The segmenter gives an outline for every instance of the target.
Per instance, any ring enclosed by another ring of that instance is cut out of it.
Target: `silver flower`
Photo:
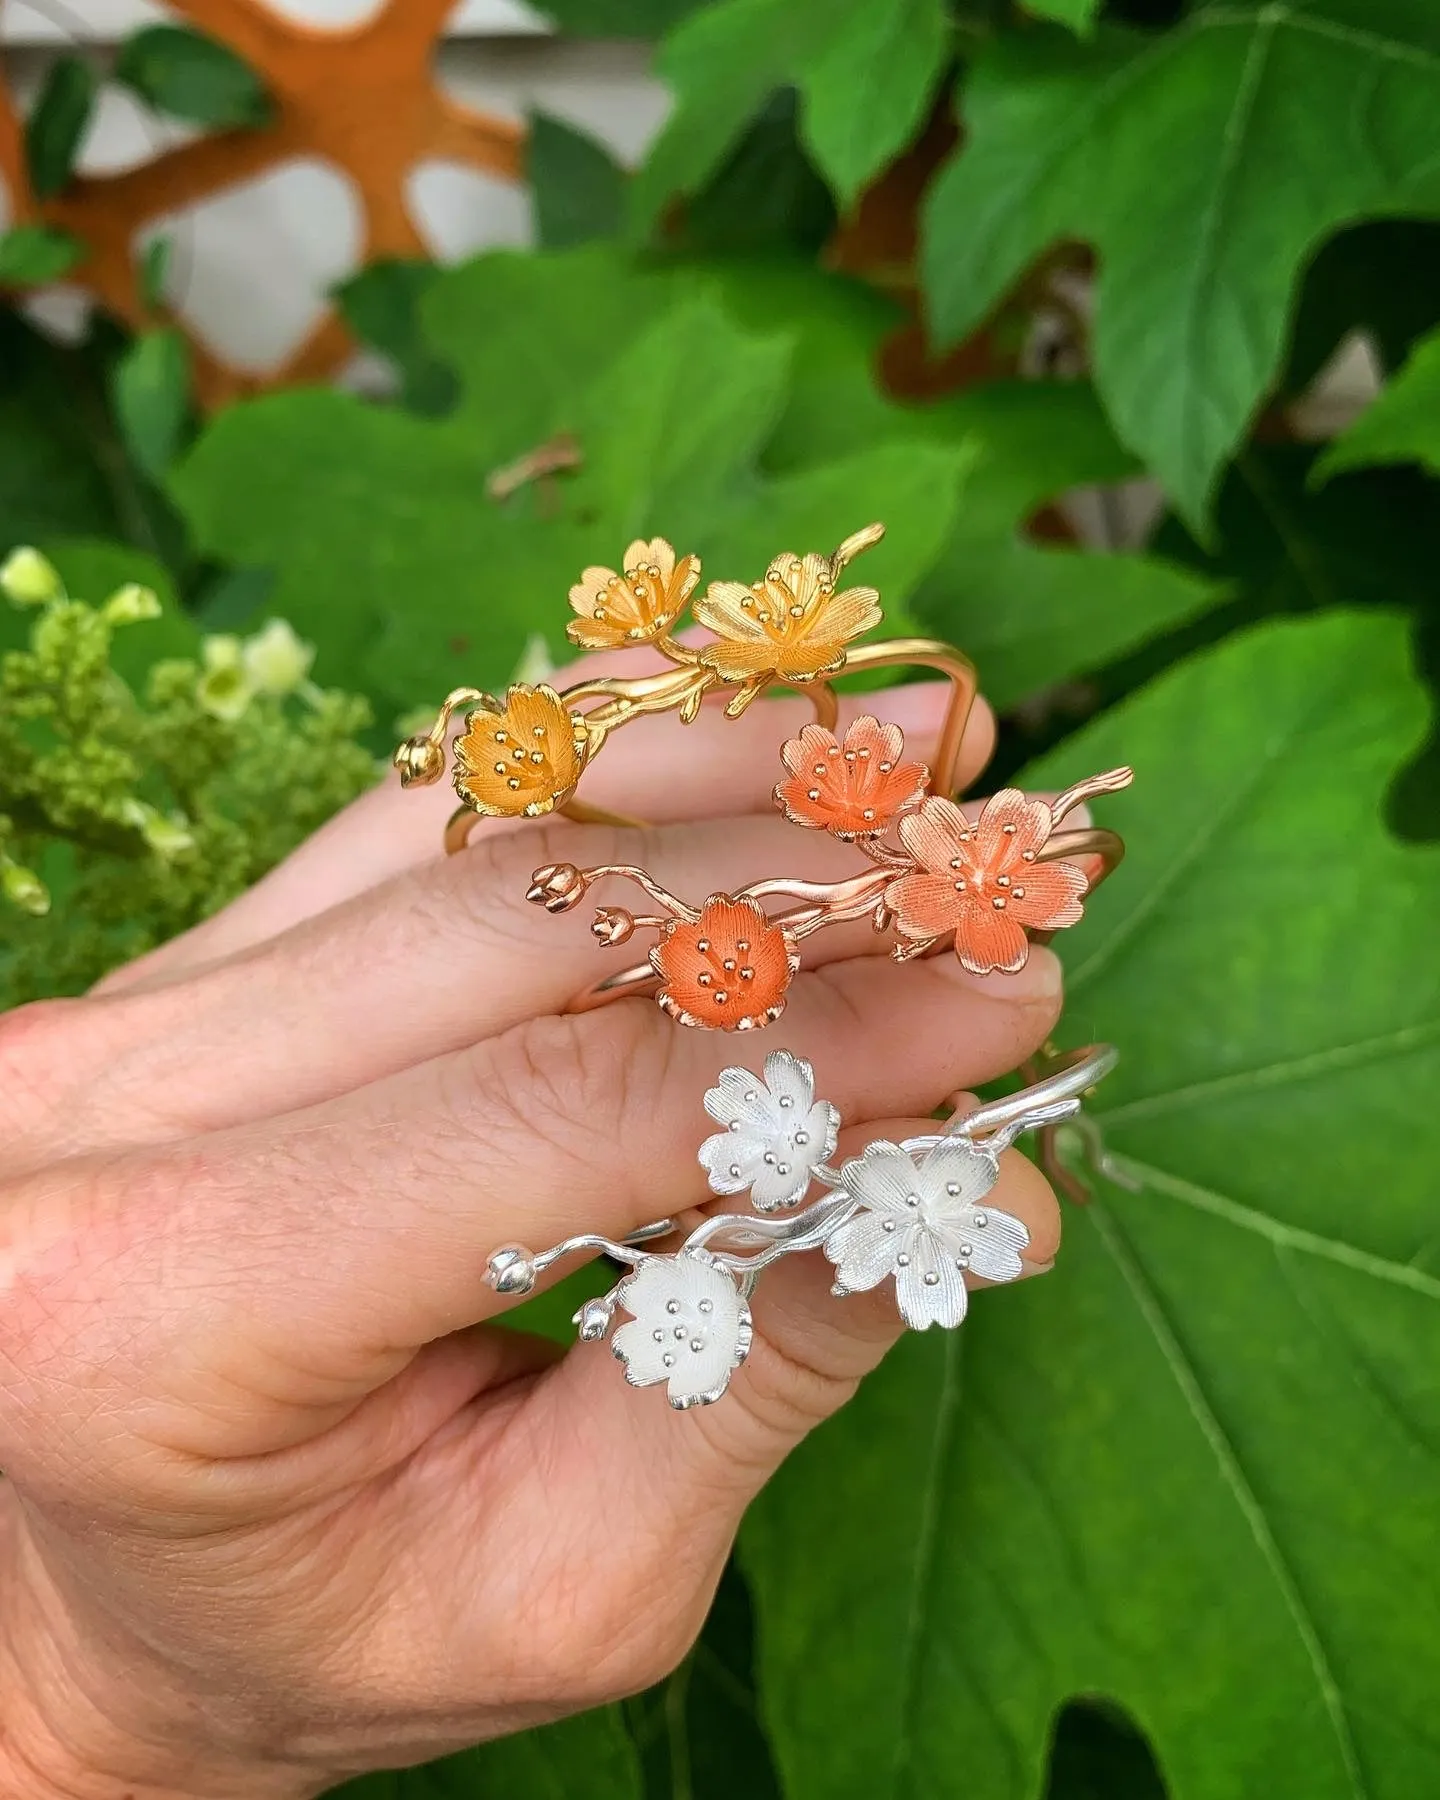
[[[1029,1231],[1019,1219],[981,1204],[999,1176],[996,1156],[958,1136],[931,1148],[919,1162],[902,1146],[880,1139],[840,1169],[840,1184],[863,1209],[832,1231],[822,1247],[836,1269],[836,1293],[871,1290],[893,1274],[899,1310],[908,1325],[916,1329],[957,1326],[966,1314],[966,1272],[1000,1283],[1022,1275],[1021,1250],[1029,1243]]]
[[[702,1254],[647,1258],[616,1290],[616,1299],[634,1317],[613,1333],[612,1350],[625,1365],[626,1380],[637,1388],[667,1382],[669,1403],[678,1410],[715,1401],[724,1394],[730,1375],[748,1355],[752,1336],[751,1314],[732,1279]]]
[[[707,1113],[726,1129],[706,1139],[698,1154],[715,1195],[730,1195],[749,1190],[757,1211],[770,1212],[798,1205],[809,1188],[813,1170],[835,1151],[840,1121],[838,1111],[828,1102],[814,1100],[814,1071],[809,1063],[781,1049],[766,1056],[763,1080],[738,1066],[725,1069],[703,1099]]]

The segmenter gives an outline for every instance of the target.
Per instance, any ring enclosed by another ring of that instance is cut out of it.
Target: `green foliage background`
[[[712,0],[556,0],[562,31],[651,37],[677,106],[638,174],[557,120],[536,120],[530,161],[542,251],[364,270],[341,293],[355,330],[395,364],[393,404],[315,388],[252,400],[196,425],[182,346],[161,325],[130,344],[103,325],[71,350],[0,314],[0,544],[38,543],[83,598],[141,579],[162,594],[164,618],[121,633],[91,674],[133,757],[112,791],[169,807],[163,693],[194,695],[203,635],[284,617],[319,648],[317,679],[359,701],[271,704],[214,741],[209,775],[183,802],[204,848],[160,871],[141,833],[100,846],[130,882],[118,916],[79,878],[73,819],[35,826],[33,757],[57,752],[15,708],[37,685],[22,614],[1,614],[0,815],[24,816],[58,903],[49,920],[0,911],[0,1002],[82,986],[106,960],[189,922],[277,857],[312,816],[262,820],[243,770],[330,732],[340,761],[314,818],[361,784],[394,719],[459,682],[503,683],[538,632],[561,655],[565,590],[581,566],[657,530],[735,574],[882,517],[891,531],[871,562],[893,626],[924,625],[968,648],[1003,719],[997,779],[1055,782],[1126,760],[1138,784],[1110,809],[1131,857],[1067,940],[1067,1042],[1113,1039],[1125,1057],[1096,1110],[1108,1166],[1051,1279],[980,1306],[962,1334],[906,1341],[846,1414],[815,1435],[754,1509],[698,1649],[662,1688],[618,1708],[345,1791],[361,1796],[782,1796],[789,1800],[1231,1800],[1409,1800],[1440,1791],[1435,1521],[1440,1513],[1440,932],[1440,763],[1432,733],[1440,648],[1440,4],[1435,0]],[[892,160],[953,110],[964,133],[926,188],[914,274],[934,344],[1033,335],[1049,274],[1097,271],[1075,379],[994,380],[920,404],[899,401],[876,378],[882,348],[905,319],[906,270],[863,281],[829,272],[832,231]],[[120,76],[154,106],[210,127],[264,128],[266,98],[232,60],[158,32],[122,57]],[[1048,500],[1149,473],[1168,504],[1142,550],[1060,548],[1026,529]],[[1296,442],[1290,407],[1350,331],[1366,331],[1388,378],[1379,402],[1329,445]],[[51,81],[29,135],[42,180],[63,186],[92,96],[73,71]],[[582,448],[579,470],[487,500],[485,477],[563,432]],[[35,232],[0,237],[0,282],[51,280],[73,249]]]

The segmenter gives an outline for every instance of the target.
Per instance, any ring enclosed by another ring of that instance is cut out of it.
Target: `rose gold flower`
[[[756,900],[717,894],[705,901],[698,922],[677,921],[651,953],[651,964],[664,983],[658,996],[660,1005],[680,1023],[729,1030],[760,1027],[779,1017],[800,956],[785,929],[770,922]]]
[[[1026,929],[1048,931],[1075,924],[1081,917],[1088,879],[1078,866],[1064,861],[1038,862],[1055,822],[1049,805],[1008,788],[989,799],[974,825],[952,801],[934,795],[899,824],[900,839],[919,868],[896,879],[886,891],[886,900],[900,932],[913,939],[934,939],[954,931],[956,955],[966,968],[975,974],[1019,970],[1028,956]]]
[[[783,745],[780,756],[790,776],[773,790],[776,804],[793,823],[829,831],[843,840],[882,832],[904,807],[918,798],[929,784],[929,771],[922,763],[902,761],[903,735],[898,725],[883,724],[869,715],[858,718],[846,732],[843,743],[824,727],[812,723]]]
[[[512,685],[502,710],[479,709],[468,715],[466,732],[455,741],[455,786],[458,793],[484,815],[505,817],[536,816],[547,813],[570,796],[584,766],[587,744],[583,724],[571,715],[557,693],[550,686]]]
[[[696,619],[716,633],[719,641],[703,648],[700,660],[728,683],[755,682],[771,676],[799,684],[838,670],[844,664],[848,643],[880,621],[877,590],[866,586],[835,592],[829,559],[814,552],[801,557],[785,552],[772,563],[763,580],[752,587],[733,582],[714,582],[694,608]]]
[[[673,625],[700,579],[700,560],[691,554],[677,560],[672,546],[663,538],[633,541],[624,552],[623,573],[599,566],[585,568],[580,582],[569,590],[570,604],[578,616],[567,625],[567,634],[573,643],[584,648],[604,649],[651,641]]]

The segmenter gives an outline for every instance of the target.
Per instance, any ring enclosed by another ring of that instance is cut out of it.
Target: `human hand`
[[[484,827],[460,857],[436,860],[446,794],[377,789],[222,915],[122,972],[91,997],[24,1008],[0,1020],[0,1487],[0,1793],[66,1800],[291,1800],[363,1769],[412,1762],[640,1689],[674,1666],[699,1629],[743,1508],[802,1435],[844,1401],[899,1331],[888,1293],[832,1299],[822,1258],[788,1258],[764,1276],[754,1300],[755,1345],[721,1406],[683,1414],[626,1387],[610,1357],[486,1325],[504,1306],[482,1281],[487,1252],[516,1237],[539,1246],[584,1228],[616,1235],[703,1201],[701,1095],[737,1050],[725,1034],[682,1030],[640,999],[569,1017],[563,1005],[603,967],[582,919],[552,919],[523,902],[530,869],[548,861],[640,861],[681,890],[704,895],[779,868],[821,880],[849,870],[843,849],[772,814],[775,749],[808,709],[775,700],[736,723],[659,721],[618,741],[591,775],[586,797],[661,821],[645,834],[569,824]],[[1060,1008],[1059,964],[1038,948],[1021,974],[975,981],[950,956],[894,967],[864,926],[821,933],[772,1039],[815,1062],[821,1090],[853,1123],[839,1151],[918,1131],[945,1096],[1013,1068],[1043,1042]],[[1026,1220],[1036,1269],[1053,1257],[1060,1229],[1052,1194],[1031,1164],[1007,1151],[995,1203]],[[910,687],[865,704],[902,724],[920,755],[941,711],[936,691]],[[966,780],[989,753],[983,708],[966,740]]]

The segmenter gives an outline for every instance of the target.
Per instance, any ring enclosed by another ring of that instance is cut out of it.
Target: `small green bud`
[[[152,589],[137,583],[127,583],[117,590],[107,599],[101,610],[105,621],[114,626],[121,626],[153,620],[160,617],[163,609],[158,596]]]
[[[215,635],[204,639],[202,645],[203,671],[197,684],[196,695],[199,706],[214,717],[229,722],[237,720],[244,714],[255,694],[255,685],[243,665],[241,644],[239,638],[229,635]]]
[[[34,871],[7,860],[0,864],[0,893],[8,901],[22,911],[38,917],[48,913],[51,906],[51,896],[44,883]]]
[[[195,840],[188,823],[180,812],[164,815],[150,804],[128,797],[122,804],[121,815],[125,823],[139,830],[150,848],[165,861],[194,849]]]
[[[64,589],[58,572],[45,556],[32,547],[23,546],[13,550],[0,567],[0,587],[12,603],[18,607],[43,606],[58,597]]]
[[[316,654],[314,646],[302,641],[287,621],[274,618],[259,632],[245,642],[242,652],[243,666],[254,687],[265,694],[281,696],[295,692],[307,679]]]

